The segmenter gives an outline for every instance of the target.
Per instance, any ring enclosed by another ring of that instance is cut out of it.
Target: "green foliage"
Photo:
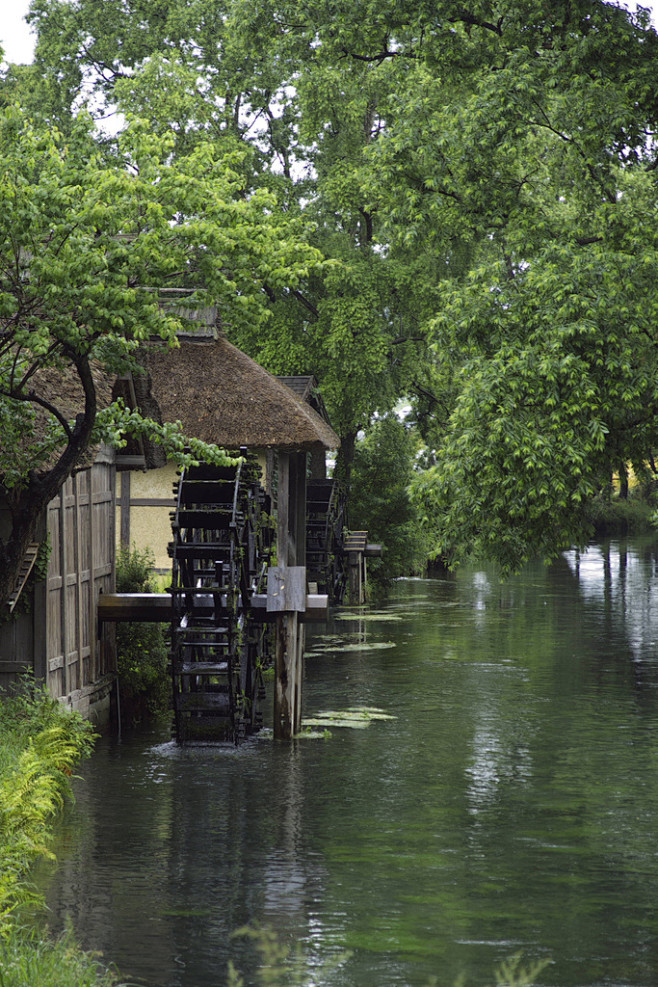
[[[369,541],[383,544],[382,559],[368,559],[368,575],[380,583],[384,583],[394,577],[422,572],[426,563],[428,546],[422,532],[418,516],[409,495],[418,443],[413,434],[408,430],[394,412],[375,421],[367,435],[356,444],[350,499],[350,526],[355,530],[367,530]]]
[[[149,121],[151,132],[171,140],[174,158],[183,158],[211,139],[229,155],[250,199],[269,194],[274,216],[283,217],[328,261],[320,266],[306,250],[305,269],[296,280],[285,275],[287,265],[273,256],[262,282],[271,314],[266,333],[258,321],[227,319],[231,339],[275,373],[316,373],[336,428],[341,436],[354,436],[376,411],[391,408],[415,371],[422,346],[420,291],[409,297],[413,274],[386,259],[376,236],[380,217],[370,210],[363,182],[366,149],[377,139],[383,124],[381,107],[399,83],[397,70],[350,62],[327,63],[315,47],[316,14],[294,9],[295,32],[284,27],[292,12],[287,3],[230,1],[220,4],[199,0],[191,7],[181,0],[170,0],[159,6],[137,3],[127,13],[123,5],[110,0],[101,12],[91,0],[52,4],[38,1],[31,6],[38,34],[37,63],[46,91],[41,103],[51,106],[64,129],[69,125],[71,108],[79,104],[84,84],[95,96],[87,104],[100,114],[116,104],[124,114]]]
[[[587,518],[597,536],[604,536],[649,533],[655,528],[655,519],[654,510],[650,504],[638,497],[623,499],[616,497],[611,498],[598,495],[587,505]]]
[[[113,971],[106,969],[96,954],[81,951],[76,945],[72,934],[69,930],[57,940],[42,940],[36,933],[12,928],[0,943],[0,987],[89,987],[119,987],[119,978]]]
[[[35,520],[91,446],[102,441],[120,448],[127,433],[148,434],[183,466],[194,460],[227,461],[223,452],[182,434],[177,423],[159,424],[117,404],[104,408],[113,376],[136,368],[135,355],[141,343],[160,339],[162,345],[177,346],[177,331],[189,323],[160,302],[160,288],[181,289],[190,307],[218,306],[224,322],[235,327],[262,325],[269,315],[264,283],[277,292],[295,285],[319,264],[320,254],[297,237],[303,226],[275,210],[276,199],[262,188],[247,195],[240,171],[244,155],[209,138],[173,158],[173,133],[156,136],[148,124],[133,117],[121,133],[112,156],[106,155],[86,114],[69,119],[65,132],[33,121],[16,105],[0,111],[0,166],[3,206],[0,216],[0,456],[0,493],[10,506],[12,526],[9,538],[0,539],[0,599],[6,598],[28,541],[33,540]]]
[[[57,941],[46,940],[35,931],[26,931],[16,921],[17,909],[24,905],[40,905],[42,900],[29,884],[29,870],[39,858],[51,858],[51,826],[56,813],[70,793],[70,779],[77,762],[91,753],[95,736],[90,724],[77,713],[66,709],[27,674],[11,691],[0,696],[0,987],[114,987],[120,979],[105,969],[94,955],[82,952],[75,945],[70,930]]]
[[[258,982],[265,987],[301,987],[311,982],[308,960],[300,943],[292,945],[286,944],[274,930],[266,926],[254,924],[239,929],[233,934],[233,938],[240,937],[253,942],[260,956],[260,964],[258,970]],[[313,969],[312,982],[316,982],[317,975],[327,976],[347,959],[349,954],[345,953],[333,960],[323,964],[320,970]],[[228,978],[228,987],[244,987],[244,979],[231,961],[229,961]]]
[[[164,627],[158,623],[139,623],[121,622],[116,627],[117,665],[123,706],[136,717],[143,708],[151,714],[162,713],[169,709],[171,688],[168,670],[168,650]],[[118,552],[116,572],[117,592],[158,592],[154,570],[154,558],[151,550],[122,547]]]
[[[39,857],[50,857],[50,822],[70,790],[69,780],[76,763],[91,752],[94,735],[90,724],[52,699],[44,688],[37,687],[27,676],[13,694],[0,697],[0,934],[8,927],[11,914],[18,905],[38,899],[26,883],[27,870]]]
[[[129,368],[138,342],[157,336],[173,346],[182,320],[160,309],[157,286],[199,289],[189,304],[220,304],[223,319],[236,325],[261,323],[267,315],[260,288],[263,277],[294,281],[293,266],[305,271],[319,256],[288,238],[285,220],[273,214],[274,200],[264,192],[242,197],[242,183],[230,157],[225,159],[209,141],[172,163],[169,137],[157,139],[143,123],[134,120],[120,137],[118,164],[105,164],[84,117],[76,121],[66,142],[56,131],[41,129],[25,120],[15,107],[0,116],[0,162],[3,174],[3,212],[0,221],[0,319],[0,388],[2,420],[7,427],[0,457],[0,473],[7,488],[22,484],[30,468],[43,468],[55,450],[66,444],[66,415],[53,415],[52,428],[35,432],[33,378],[36,368],[69,369],[79,377],[94,359],[112,373]],[[93,438],[120,442],[122,432],[140,423],[114,411],[88,423],[98,429]],[[169,438],[160,426],[160,440]]]
[[[136,163],[153,188],[191,193],[181,211],[197,246],[185,256],[199,283],[211,285],[234,340],[273,371],[317,374],[341,441],[347,479],[355,436],[404,396],[411,398],[429,448],[427,473],[414,481],[414,503],[425,520],[436,553],[455,558],[476,547],[511,568],[537,552],[548,557],[587,532],[586,502],[599,491],[611,466],[625,460],[638,466],[656,446],[658,410],[655,327],[658,323],[655,159],[658,122],[655,77],[658,37],[645,10],[633,13],[605,0],[578,0],[562,6],[543,0],[506,0],[456,7],[453,1],[295,0],[165,0],[161,3],[80,0],[34,0],[31,15],[39,37],[35,73],[8,73],[4,90],[28,101],[37,86],[41,111],[68,135],[77,134],[72,111],[85,102],[101,115],[116,104],[131,122],[119,139],[96,139],[96,161]],[[217,167],[229,193],[213,198],[205,226],[198,219],[207,190],[200,164]],[[31,430],[29,409],[12,404],[0,424],[13,439]],[[17,294],[0,295],[10,320]],[[103,216],[112,198],[93,203]],[[280,250],[269,235],[279,228]]]
[[[155,585],[155,558],[152,551],[148,548],[141,551],[135,547],[131,549],[126,546],[121,546],[117,552],[116,569],[116,589],[118,593],[156,592]]]

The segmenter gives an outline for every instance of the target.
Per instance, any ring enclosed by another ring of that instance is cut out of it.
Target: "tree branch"
[[[503,21],[502,17],[495,23],[484,20],[470,13],[463,8],[456,14],[448,18],[448,23],[463,23],[473,27],[479,27],[485,30],[491,31],[500,37],[504,34],[502,28]]]
[[[315,305],[300,292],[296,289],[291,289],[291,294],[305,307],[310,311],[314,318],[319,319],[319,313]]]
[[[65,431],[69,442],[73,441],[73,433],[67,420],[57,408],[45,399],[40,397],[34,391],[30,391],[25,395],[13,395],[15,400],[27,401],[36,404],[49,412],[52,416],[56,418]]]

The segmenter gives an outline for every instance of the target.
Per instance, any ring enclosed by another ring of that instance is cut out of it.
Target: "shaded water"
[[[388,604],[359,621],[338,619],[310,644],[305,683],[305,714],[359,704],[381,708],[396,717],[358,730],[336,728],[331,737],[276,745],[266,733],[238,750],[178,749],[163,736],[143,734],[102,742],[77,787],[77,805],[67,813],[48,894],[54,928],[70,913],[84,946],[100,949],[129,977],[154,987],[202,987],[225,984],[229,956],[254,984],[253,948],[229,934],[255,920],[275,928],[285,941],[301,941],[314,974],[307,982],[341,987],[421,986],[434,974],[441,985],[452,985],[460,973],[475,987],[492,983],[494,967],[513,953],[552,960],[539,981],[557,987],[600,985],[654,986],[658,975],[658,546],[631,542],[593,547],[580,558],[571,552],[548,570],[536,565],[503,585],[486,569],[468,569],[442,580],[401,582]],[[322,974],[321,964],[349,949],[352,955],[330,974]]]

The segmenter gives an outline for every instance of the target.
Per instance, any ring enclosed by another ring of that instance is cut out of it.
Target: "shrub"
[[[625,499],[615,497],[607,499],[603,497],[595,497],[588,506],[587,516],[596,536],[599,537],[648,533],[652,531],[654,509],[644,500],[636,497]]]
[[[123,713],[133,720],[139,720],[144,713],[152,715],[162,713],[169,708],[171,690],[168,672],[168,651],[165,628],[159,623],[117,623],[117,663]],[[149,549],[143,550],[122,548],[118,553],[116,583],[118,593],[158,592],[154,565],[154,557]]]

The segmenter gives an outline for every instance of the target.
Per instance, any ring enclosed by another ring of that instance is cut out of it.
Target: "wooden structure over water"
[[[274,585],[265,593],[275,626],[275,737],[291,737],[301,728],[302,668],[304,629],[300,615],[305,612],[308,593],[306,570],[306,497],[309,460],[324,458],[327,450],[337,448],[340,442],[330,426],[312,406],[217,333],[209,332],[181,338],[179,350],[166,350],[156,346],[145,346],[142,358],[144,374],[132,382],[139,407],[165,421],[180,420],[185,434],[231,449],[246,447],[260,458],[266,494],[271,498],[271,512],[276,515],[277,571],[285,592],[276,592]],[[153,467],[148,478],[154,496],[134,504],[130,473],[122,473],[119,501],[121,539],[132,538],[132,520],[126,522],[125,511],[132,517],[132,507],[151,509],[153,520],[147,531],[162,530],[162,512],[188,510],[171,499],[172,470],[145,444],[145,462]],[[219,531],[209,513],[218,507],[208,502],[199,506],[198,518],[174,518],[174,605],[190,582],[176,586],[176,531],[183,531],[193,558],[196,543],[218,544]],[[202,588],[214,588],[217,599],[227,595],[225,582],[211,580],[209,567],[196,557],[191,576],[200,581],[199,596]],[[228,582],[245,587],[240,594],[247,621],[258,623],[245,602],[248,595],[261,596],[260,587],[246,588],[253,576],[250,569],[244,580],[234,574]],[[185,666],[184,676],[191,680],[189,653],[177,658],[174,646],[174,665]],[[227,564],[221,551],[211,563]],[[197,650],[199,655],[211,649],[206,641]]]
[[[46,579],[27,580],[39,567],[34,545],[10,603],[13,618],[0,627],[0,685],[10,684],[24,667],[46,682],[52,695],[98,720],[106,719],[116,674],[113,623],[118,619],[134,619],[136,606],[143,619],[162,620],[163,598],[118,601],[115,591],[115,541],[132,544],[136,528],[134,512],[147,512],[147,542],[158,551],[152,535],[163,535],[161,551],[172,538],[169,512],[175,508],[174,551],[174,592],[165,599],[175,626],[185,631],[183,650],[172,649],[179,694],[202,691],[204,677],[215,687],[227,671],[211,652],[206,633],[186,634],[194,608],[189,599],[213,597],[213,607],[228,610],[228,597],[238,597],[252,627],[275,626],[275,736],[291,737],[301,728],[301,675],[305,620],[326,616],[328,594],[334,599],[335,579],[314,571],[311,588],[306,570],[307,518],[307,474],[312,463],[319,470],[327,451],[340,445],[337,436],[313,404],[286,382],[276,380],[221,336],[211,333],[201,337],[181,338],[180,350],[166,350],[157,345],[144,347],[143,374],[116,380],[114,394],[160,421],[181,421],[185,433],[228,448],[247,446],[259,456],[264,480],[277,520],[277,562],[266,583],[252,571],[250,559],[246,574],[232,570],[228,584],[222,582],[229,562],[218,549],[217,528],[196,523],[180,512],[221,510],[216,503],[178,503],[171,495],[172,469],[147,442],[134,443],[115,457],[113,450],[98,449],[96,458],[68,480],[43,519],[39,542],[51,547]],[[233,677],[229,688],[252,703],[259,685],[252,660]],[[153,493],[148,497],[133,497],[133,478],[147,476]],[[244,639],[238,622],[226,635]],[[256,723],[240,718],[247,733]],[[29,612],[17,613],[29,597]],[[6,523],[0,503],[0,531]],[[194,691],[180,684],[194,679]],[[329,593],[311,592],[321,584]],[[197,542],[207,546],[198,554]],[[192,656],[198,667],[189,669]]]

